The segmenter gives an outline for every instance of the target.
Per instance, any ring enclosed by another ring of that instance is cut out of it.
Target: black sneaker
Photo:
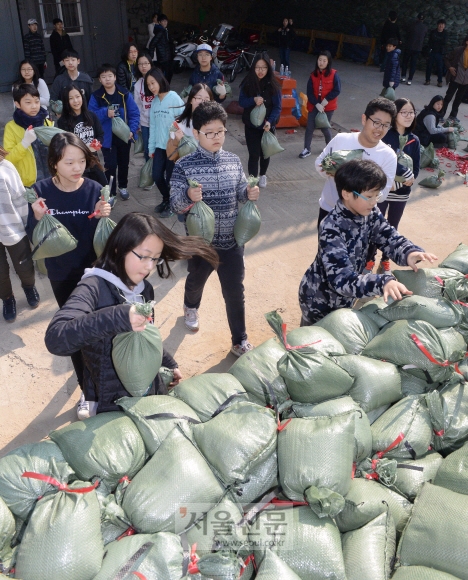
[[[37,308],[40,302],[40,295],[39,295],[35,286],[29,287],[24,287],[23,285],[23,289],[27,299],[29,306],[33,309]]]
[[[167,202],[163,210],[159,213],[159,217],[162,218],[168,218],[174,215],[170,208],[170,204],[168,203]]]
[[[13,295],[11,297],[3,301],[3,316],[6,322],[11,323],[15,321],[16,317],[16,301]]]
[[[163,201],[158,205],[154,208],[155,213],[161,213],[165,208],[166,210],[166,202]]]

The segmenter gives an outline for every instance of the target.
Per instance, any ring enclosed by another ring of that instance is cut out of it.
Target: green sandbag
[[[182,432],[179,427],[175,427],[162,443],[149,461],[137,474],[128,486],[123,497],[122,507],[138,533],[153,533],[164,531],[180,533],[193,524],[191,514],[184,518],[180,511],[182,503],[192,512],[197,510],[193,507],[200,503],[205,507],[196,519],[200,517],[220,501],[225,491],[214,475],[202,455]]]
[[[435,151],[434,144],[430,143],[426,148],[422,147],[420,159],[420,168],[422,169],[427,167],[431,167],[433,162],[435,158]]]
[[[371,425],[390,407],[390,404],[388,404],[377,408],[377,409],[370,411],[366,413],[369,420],[370,425]]]
[[[417,272],[410,270],[393,270],[392,272],[396,279],[407,287],[407,289],[420,296],[424,296],[432,298],[440,298],[443,293],[444,287],[443,283],[452,279],[461,279],[462,277],[460,273],[453,269],[445,268],[418,268]]]
[[[377,311],[380,308],[385,308],[387,305],[382,297],[378,297],[371,300],[365,304],[360,308],[360,312],[364,313],[368,317],[373,320],[380,329],[384,327],[389,322],[377,313]]]
[[[460,138],[459,132],[456,129],[455,131],[447,133],[447,137],[448,147],[450,149],[456,150],[457,144],[459,142]]]
[[[397,473],[397,461],[394,459],[388,459],[384,457],[381,459],[374,459],[368,458],[366,459],[356,466],[355,477],[360,477],[368,479],[375,479],[381,483],[389,487],[393,486],[396,481]]]
[[[426,380],[415,376],[411,374],[406,371],[400,369],[401,385],[401,390],[403,397],[410,395],[420,395],[431,391],[436,389],[441,384],[437,382],[430,383]]]
[[[202,237],[210,245],[214,237],[215,223],[215,218],[213,210],[206,204],[202,201],[194,203],[187,214],[186,223],[187,230],[189,235]]]
[[[399,320],[388,324],[380,332],[367,346],[363,351],[363,355],[373,358],[387,361],[402,367],[412,374],[430,377],[431,380],[440,382],[449,378],[453,372],[453,364],[462,360],[466,350],[466,344],[460,334],[458,340],[446,338],[430,324],[424,321],[410,320]],[[437,361],[432,363],[431,358]],[[428,353],[429,357],[424,352]]]
[[[457,493],[468,495],[468,441],[461,448],[449,454],[442,462],[437,472],[437,474],[433,482],[435,485],[449,489]]]
[[[393,580],[458,580],[460,579],[435,569],[421,566],[404,566],[397,569],[396,573],[392,577]]]
[[[101,569],[93,580],[109,580],[137,578],[164,578],[164,580],[180,580],[184,555],[179,536],[171,533],[158,533],[153,535],[139,534],[123,538],[107,545],[105,551]]]
[[[427,322],[436,328],[443,328],[458,325],[462,319],[462,315],[461,308],[458,308],[445,298],[430,298],[422,296],[413,295],[404,297],[400,300],[394,302],[385,308],[378,310],[378,314],[389,321],[409,319],[422,320]]]
[[[145,450],[143,441],[134,423],[121,412],[106,412],[82,421],[75,422],[63,428],[50,432],[50,437],[60,448],[65,458],[80,478],[87,480],[97,476],[110,492],[116,487],[120,479],[124,476],[131,478],[143,467],[145,459]]]
[[[282,560],[303,580],[346,580],[339,530],[331,518],[319,518],[307,505],[288,509],[276,509],[272,511],[267,510],[260,513],[257,519],[251,526],[250,539],[254,547],[255,558],[257,565],[261,564],[268,549],[274,552]]]
[[[241,357],[233,364],[229,371],[242,385],[248,394],[251,401],[261,405],[270,405],[274,406],[285,401],[289,396],[284,381],[279,375],[277,368],[277,363],[285,352],[284,348],[274,339],[269,339]],[[270,386],[273,393],[270,392]]]
[[[105,489],[101,490],[99,486],[96,491],[100,507],[101,523],[101,532],[103,540],[104,546],[116,540],[126,532],[131,526],[131,524],[120,505],[118,505],[114,494],[105,495]]]
[[[397,472],[397,478],[393,488],[398,492],[406,497],[411,501],[415,501],[414,500],[424,482],[433,482],[438,470],[442,463],[443,459],[441,455],[434,451],[429,451],[426,455],[416,460],[406,460],[402,459],[398,460],[396,474]]]
[[[348,308],[341,308],[331,312],[314,325],[324,328],[342,344],[348,354],[360,354],[367,344],[378,334],[379,330],[378,325],[361,311]]]
[[[243,246],[254,237],[258,234],[261,226],[261,215],[255,202],[248,200],[239,211],[234,227],[234,235],[236,242],[239,247]]]
[[[355,445],[354,454],[354,462],[359,462],[372,454],[372,434],[369,421],[366,414],[362,412],[361,407],[349,396],[343,396],[315,405],[307,404],[293,403],[288,413],[282,416],[286,419],[290,417],[304,418],[302,417],[332,416],[351,411],[355,411],[355,422],[354,441]]]
[[[144,397],[126,397],[118,399],[116,402],[122,409],[127,416],[134,422],[145,444],[146,449],[149,455],[153,455],[167,436],[180,421],[189,421],[200,422],[197,413],[190,407],[182,401],[167,395],[153,395]]]
[[[178,145],[177,150],[180,159],[181,158],[192,153],[196,151],[198,147],[198,143],[195,138],[190,136],[184,135],[181,139]]]
[[[117,137],[126,143],[130,140],[131,132],[129,127],[121,117],[112,117],[112,133]]]
[[[189,85],[183,89],[179,94],[182,99],[183,99],[187,98],[190,93],[191,89],[192,89],[192,85]]]
[[[140,188],[151,187],[154,182],[152,171],[153,173],[153,157],[150,157],[145,163],[140,170],[139,185]]]
[[[331,128],[331,125],[325,112],[318,112],[314,120],[316,130],[317,129]]]
[[[56,257],[76,249],[78,243],[65,226],[60,223],[56,218],[48,214],[44,214],[33,230],[32,237],[32,242],[34,247],[32,251],[32,257],[36,260],[46,258]]]
[[[388,580],[391,574],[396,547],[396,535],[395,524],[391,515],[389,512],[381,514],[361,528],[345,533],[342,538],[343,554],[347,580]]]
[[[402,398],[401,385],[401,379],[397,368],[394,364],[377,360],[365,356],[345,355],[336,358],[337,363],[354,379],[351,387],[347,394],[354,399],[366,413],[388,404],[393,403]]]
[[[45,126],[34,127],[34,131],[37,137],[44,145],[49,146],[53,137],[57,134],[66,132],[58,127],[52,126],[47,126],[43,125]]]
[[[426,454],[432,438],[432,424],[430,415],[426,405],[424,396],[408,396],[398,402],[377,419],[371,426],[373,438],[373,449],[374,453],[385,452],[385,458],[418,459]],[[387,448],[393,445],[391,449]]]
[[[54,495],[48,495],[38,501],[28,524],[18,551],[14,577],[27,579],[44,580],[93,580],[101,567],[104,550],[100,527],[100,511],[95,489],[86,493],[82,492],[57,491]],[[70,485],[71,489],[89,489],[91,484],[87,482],[77,481]]]
[[[143,141],[142,132],[138,131],[136,138],[134,142],[134,154],[144,153],[144,145]]]
[[[46,475],[66,484],[74,473],[72,469],[65,460],[61,450],[53,441],[42,441],[37,443],[27,444],[11,451],[0,459],[0,495],[14,515],[23,520],[27,520],[33,510],[38,498],[56,491],[56,487],[44,481],[22,477],[23,472],[32,472]]]
[[[37,194],[33,188],[25,187],[24,189],[23,196],[28,203],[31,204],[38,200],[38,196]]]
[[[3,563],[7,563],[11,559],[12,553],[11,544],[16,531],[16,527],[15,520],[11,512],[2,498],[0,496],[0,569],[2,571]]]
[[[460,273],[459,277],[447,279],[443,282],[443,293],[444,297],[450,300],[455,302],[459,300],[463,302],[468,302],[468,275],[463,275]]]
[[[271,131],[264,131],[261,140],[261,147],[263,155],[265,159],[269,158],[274,155],[283,152],[285,149],[280,145],[278,140],[275,134]]]
[[[119,334],[113,338],[112,357],[115,370],[125,389],[133,396],[144,396],[149,390],[161,366],[163,349],[162,340],[159,329],[154,324],[147,324],[145,330],[140,332],[131,331]]]
[[[255,466],[249,473],[248,480],[236,490],[238,496],[238,500],[244,508],[253,502],[262,498],[266,493],[274,488],[278,486],[278,463],[276,449],[272,454],[265,458],[265,460]]]
[[[466,276],[468,273],[468,245],[460,243],[455,250],[444,259],[440,266],[444,268],[451,268],[460,272]]]
[[[250,121],[255,127],[259,127],[262,126],[266,116],[266,108],[264,104],[263,103],[260,105],[256,105],[252,110],[250,114]]]
[[[322,170],[327,173],[334,176],[336,172],[343,164],[355,159],[361,160],[364,149],[356,149],[354,150],[340,150],[332,152],[328,154],[322,159],[321,166]]]
[[[301,580],[301,578],[280,558],[270,550],[266,550],[262,563],[257,573],[256,580]]]
[[[228,373],[205,373],[184,380],[171,390],[170,395],[184,402],[195,411],[199,419],[203,422],[210,420],[214,413],[219,413],[221,409],[227,408],[231,404],[240,401],[247,400],[247,394],[243,386],[235,377]]]
[[[325,329],[316,325],[297,328],[288,332],[287,335],[287,341],[290,346],[296,346],[309,345],[315,350],[329,356],[336,355],[346,354],[345,347]],[[280,326],[276,326],[277,330],[279,331]],[[278,322],[282,319],[277,318]]]
[[[231,485],[245,481],[251,469],[276,451],[277,425],[274,412],[270,409],[245,401],[241,401],[230,406],[224,411],[209,421],[191,427],[192,435],[197,446],[219,479],[226,485]]]
[[[368,523],[381,514],[389,510],[395,523],[397,532],[401,532],[404,528],[411,512],[412,505],[407,499],[378,482],[362,478],[356,478],[351,481],[350,489],[345,499],[345,508],[336,518],[336,522],[340,531],[343,533],[360,528]]]
[[[309,503],[312,510],[320,517],[329,516],[334,517],[344,506],[343,496],[349,492],[354,454],[355,410],[332,416],[325,416],[290,419],[281,423],[283,428],[278,435],[278,456],[279,480],[283,493],[291,500],[302,501],[305,495],[312,497],[311,487],[320,492],[314,494],[318,499]]]
[[[62,114],[63,110],[63,102],[60,100],[49,100],[49,105],[51,109],[55,114],[60,115]]]
[[[395,101],[396,100],[396,96],[395,91],[392,87],[384,87],[379,95],[391,101]]]
[[[468,551],[466,547],[466,540],[468,533],[468,518],[459,516],[468,514],[468,496],[425,482],[415,502],[413,510],[398,547],[397,557],[401,566],[418,566],[435,567],[439,570],[455,576],[463,580],[468,580]]]
[[[105,246],[110,235],[117,224],[111,219],[107,217],[103,217],[105,218],[100,218],[95,233],[93,240],[93,247],[98,259],[104,250]]]
[[[242,574],[243,560],[235,554],[227,552],[213,552],[215,553],[206,554],[197,561],[197,567],[202,578],[208,578],[214,580],[239,580]]]
[[[442,178],[444,177],[445,173],[443,170],[439,170],[437,176],[435,175],[430,176],[423,179],[419,182],[419,185],[425,187],[435,189],[441,186],[442,184]]]

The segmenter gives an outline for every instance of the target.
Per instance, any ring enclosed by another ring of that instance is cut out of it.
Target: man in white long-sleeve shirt
[[[358,133],[341,133],[335,136],[327,145],[315,162],[316,169],[326,180],[319,202],[320,208],[317,226],[318,230],[322,220],[334,207],[339,198],[335,183],[334,177],[322,170],[321,164],[324,157],[333,151],[362,149],[364,150],[362,159],[371,160],[377,163],[383,170],[387,177],[387,185],[382,191],[380,202],[385,199],[393,184],[396,172],[397,162],[397,157],[394,151],[381,140],[390,128],[393,120],[396,116],[395,104],[387,99],[380,97],[369,102],[362,117],[362,130]]]

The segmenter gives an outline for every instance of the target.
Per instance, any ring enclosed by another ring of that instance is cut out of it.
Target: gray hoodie
[[[141,303],[145,303],[142,294],[144,287],[144,281],[142,281],[132,289],[128,288],[122,281],[122,280],[112,273],[103,269],[94,267],[95,268],[86,268],[84,274],[81,279],[83,280],[86,278],[93,276],[97,276],[103,278],[111,283],[119,289],[127,302],[132,303],[136,302]]]

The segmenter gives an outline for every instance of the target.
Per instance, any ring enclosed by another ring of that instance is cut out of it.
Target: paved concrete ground
[[[255,345],[273,336],[262,314],[279,307],[290,328],[298,326],[300,314],[297,298],[298,282],[316,254],[318,201],[323,182],[314,170],[314,160],[324,146],[323,135],[317,130],[312,145],[312,156],[303,161],[297,157],[303,147],[304,129],[300,128],[297,133],[288,135],[283,129],[278,131],[279,140],[286,150],[272,159],[268,175],[268,187],[262,191],[258,205],[262,216],[262,230],[246,247],[246,309],[249,338]],[[9,326],[0,318],[0,410],[1,416],[0,455],[24,443],[40,440],[50,431],[76,419],[75,408],[79,392],[69,359],[52,356],[46,351],[43,341],[44,332],[56,308],[48,280],[38,274],[37,285],[42,298],[41,306],[35,311],[29,310],[17,278],[12,275],[18,304],[18,319]],[[173,278],[166,280],[151,276],[156,293],[158,320],[167,349],[174,353],[185,378],[206,371],[226,371],[236,359],[229,353],[230,337],[218,280],[214,274],[208,281],[200,310],[201,331],[194,335],[184,329],[182,307],[186,263],[176,263]],[[449,174],[440,190],[431,190],[415,187],[401,223],[400,231],[442,259],[461,241],[468,242],[465,220],[468,192],[461,177]],[[360,118],[367,102],[380,93],[382,77],[377,68],[337,60],[336,65],[342,79],[342,92],[333,121],[348,130],[360,127]],[[131,160],[129,188],[131,199],[126,202],[119,201],[113,213],[114,220],[129,211],[151,212],[161,197],[155,190],[148,192],[138,189],[138,174],[143,161],[141,155]],[[403,86],[397,90],[397,95],[411,97],[419,110],[436,94],[445,91],[433,86],[423,87],[423,74],[418,72],[411,87]],[[226,149],[238,154],[247,169],[247,154],[240,117],[229,117]],[[304,91],[309,73],[315,62],[315,57],[293,52],[291,69],[300,89]],[[0,120],[3,125],[11,116],[11,96],[3,93],[0,97]],[[173,88],[179,92],[187,83],[188,73],[173,78]],[[176,231],[183,234],[183,227],[175,217],[164,222]],[[468,124],[468,106],[462,105],[459,117]],[[232,87],[238,95],[239,77]],[[423,170],[422,177],[430,175]]]

